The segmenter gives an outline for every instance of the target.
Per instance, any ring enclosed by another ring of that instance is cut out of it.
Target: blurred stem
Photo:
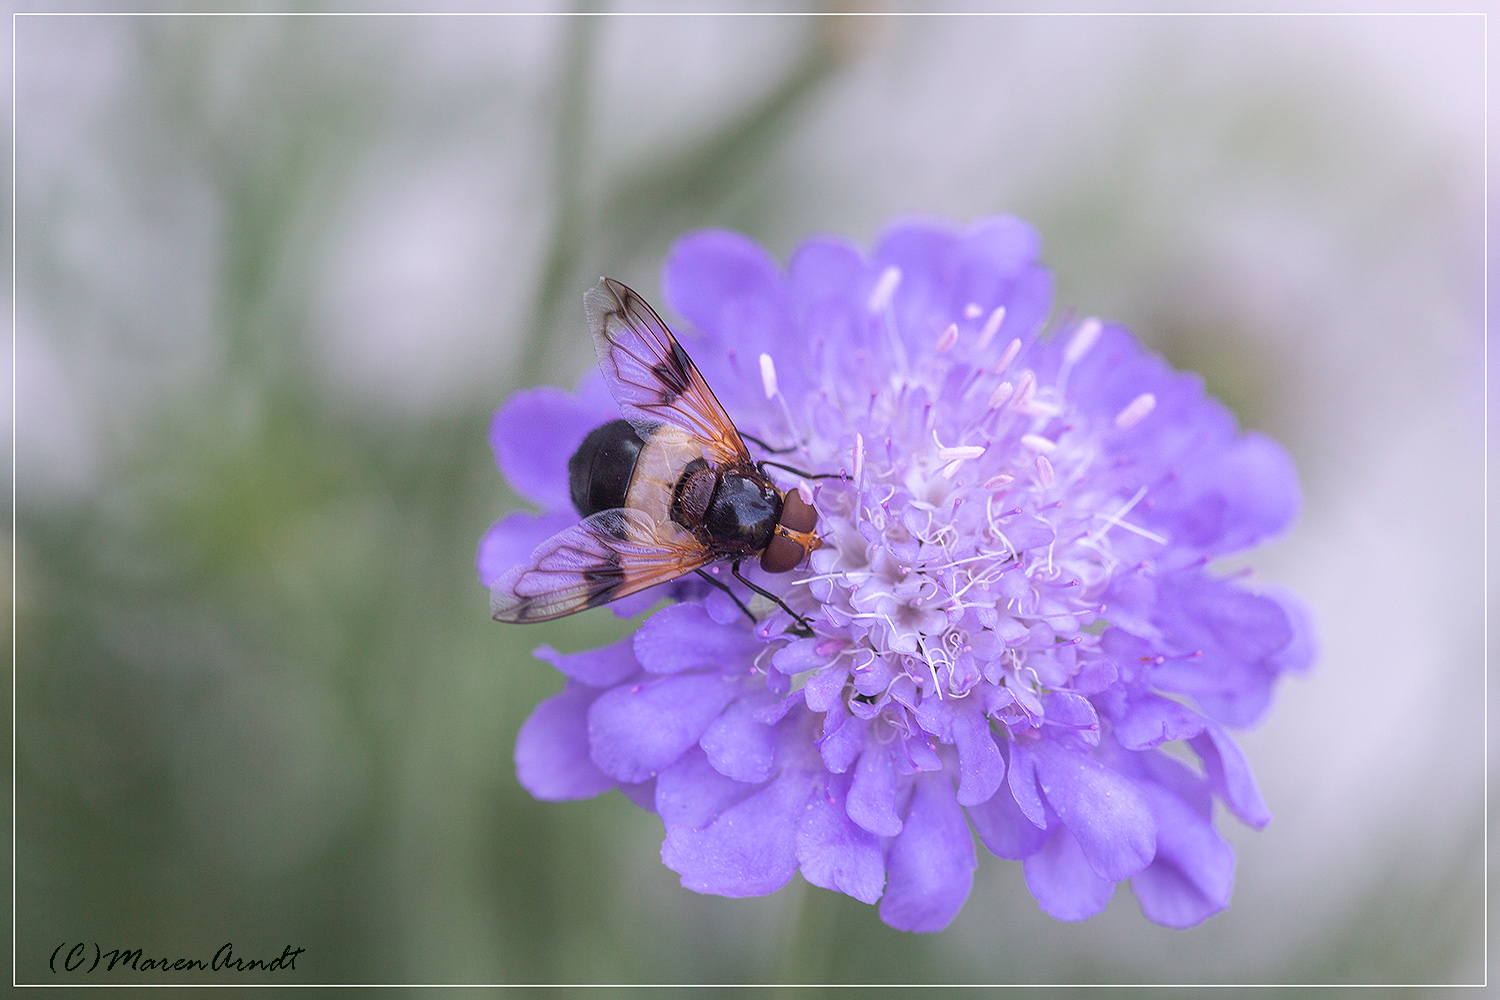
[[[583,162],[588,131],[589,103],[598,18],[591,16],[569,17],[566,50],[561,70],[555,122],[553,166],[556,219],[517,375],[520,385],[534,385],[545,376],[552,332],[558,324],[560,307],[574,299],[568,294],[579,255],[583,246],[588,215],[583,188]],[[579,6],[580,15],[591,14],[599,5],[593,0],[585,0]]]
[[[853,50],[826,19],[815,18],[811,37],[802,55],[776,87],[738,117],[671,162],[653,164],[623,179],[605,198],[604,212],[615,224],[608,229],[630,245],[649,241],[642,232],[655,235],[701,224],[716,200],[756,171],[785,144],[776,140],[792,116]]]
[[[599,19],[582,15],[571,19],[559,86],[554,136],[554,186],[556,219],[517,375],[521,386],[545,380],[553,334],[582,313],[578,303],[583,292],[576,273],[592,231],[614,235],[602,254],[608,268],[643,247],[655,245],[683,230],[704,224],[717,203],[760,169],[783,145],[777,137],[785,131],[791,118],[855,48],[830,22],[817,18],[802,55],[762,99],[697,143],[624,177],[592,202],[586,193],[584,172],[590,132],[590,96]]]

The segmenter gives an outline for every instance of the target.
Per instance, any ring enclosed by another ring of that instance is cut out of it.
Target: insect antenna
[[[794,630],[809,638],[813,633],[811,625],[808,620],[791,609],[780,597],[766,590],[743,576],[740,572],[740,559],[735,559],[732,563],[732,572],[734,576],[755,592],[777,604],[798,622],[798,629]]]

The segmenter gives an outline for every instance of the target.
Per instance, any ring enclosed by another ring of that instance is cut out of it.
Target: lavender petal
[[[967,822],[947,776],[940,774],[922,774],[916,778],[911,804],[900,834],[891,845],[888,883],[880,904],[881,921],[899,929],[920,932],[937,932],[948,926],[961,909],[971,890],[977,861]]]
[[[591,756],[600,770],[623,782],[638,782],[654,776],[698,742],[704,731],[736,694],[736,689],[716,675],[682,674],[615,687],[599,697],[588,711],[588,734]]]

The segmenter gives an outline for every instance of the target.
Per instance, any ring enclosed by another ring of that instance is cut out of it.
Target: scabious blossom
[[[787,453],[774,458],[829,480],[772,472],[814,502],[822,545],[799,570],[774,576],[748,571],[812,625],[807,636],[784,610],[741,589],[760,619],[752,624],[727,596],[691,577],[620,602],[624,614],[670,599],[627,640],[571,655],[536,651],[567,677],[563,691],[538,706],[521,730],[514,755],[521,784],[541,800],[581,799],[616,787],[664,822],[663,860],[691,890],[730,896],[771,894],[794,876],[875,905],[887,925],[936,932],[953,921],[971,890],[978,840],[998,857],[1022,861],[1027,885],[1044,912],[1070,922],[1099,913],[1126,879],[1145,916],[1168,927],[1191,927],[1229,904],[1235,856],[1214,823],[1215,801],[1255,829],[1271,818],[1243,754],[1228,732],[1263,717],[1278,677],[1311,663],[1309,620],[1291,598],[1216,572],[1213,562],[1286,530],[1300,506],[1296,474],[1287,453],[1267,436],[1241,430],[1195,375],[1175,372],[1118,326],[1090,318],[1064,322],[1044,338],[1052,291],[1034,230],[1014,218],[985,218],[960,231],[925,219],[895,223],[868,254],[842,239],[810,239],[782,267],[758,245],[735,232],[704,231],[681,238],[664,266],[663,287],[680,339],[740,429]],[[490,442],[512,487],[543,510],[505,517],[481,541],[478,574],[489,585],[545,538],[579,519],[569,504],[567,459],[592,428],[619,415],[599,376],[586,376],[575,394],[548,387],[517,394],[495,415]]]

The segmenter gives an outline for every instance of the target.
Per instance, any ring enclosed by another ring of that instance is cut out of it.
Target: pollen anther
[[[1026,434],[1021,437],[1021,444],[1033,450],[1042,453],[1050,453],[1056,450],[1057,444],[1050,439],[1037,434]]]
[[[1102,325],[1098,319],[1090,317],[1082,322],[1071,337],[1064,351],[1064,362],[1068,364],[1075,363],[1088,353],[1102,332]]]
[[[883,271],[872,289],[868,301],[867,306],[869,313],[877,313],[883,311],[890,302],[902,278],[902,273],[899,267],[891,265]]]
[[[995,368],[994,373],[998,375],[1004,374],[1019,352],[1021,347],[1021,342],[1019,338],[1014,338],[1007,346]]]
[[[1146,392],[1137,396],[1118,413],[1114,419],[1114,424],[1117,429],[1127,429],[1138,423],[1153,411],[1157,401],[1153,393]]]
[[[998,332],[1004,320],[1006,313],[1004,306],[999,306],[990,314],[983,327],[979,336],[978,345],[980,349],[987,348]],[[1020,342],[1015,342],[1018,350]]]
[[[766,353],[761,353],[759,357],[759,364],[764,393],[768,400],[776,396],[778,389],[777,375],[773,359]]]
[[[1032,371],[1025,371],[1022,376],[1013,399],[1013,404],[1016,409],[1024,411],[1030,402],[1035,390],[1035,379]]]
[[[934,429],[932,437],[938,448],[937,455],[938,459],[944,461],[962,461],[980,457],[984,452],[984,447],[975,445],[946,447],[942,445]]]

